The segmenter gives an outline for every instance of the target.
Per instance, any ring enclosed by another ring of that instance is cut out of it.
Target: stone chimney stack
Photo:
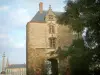
[[[39,4],[39,12],[42,13],[43,11],[43,3],[41,1]]]

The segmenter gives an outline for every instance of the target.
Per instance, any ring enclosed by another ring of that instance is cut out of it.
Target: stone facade
[[[49,7],[49,9],[46,13],[44,17],[44,21],[39,21],[35,19],[34,20],[27,23],[26,30],[26,43],[27,47],[26,45],[27,53],[26,51],[27,55],[27,70],[29,73],[29,69],[30,71],[33,67],[34,71],[38,68],[42,71],[43,69],[42,70],[44,63],[44,61],[48,59],[49,56],[47,56],[49,52],[55,51],[59,48],[58,47],[64,48],[63,47],[67,45],[68,47],[71,43],[73,38],[73,36],[72,32],[68,26],[61,25],[57,24],[56,19],[57,21],[56,13],[52,11],[51,7]],[[42,7],[38,16],[38,18],[40,14],[40,16],[39,20],[40,20],[42,14],[44,14],[43,10],[42,9],[44,7]],[[42,5],[40,3],[39,6],[43,6],[43,2]],[[50,29],[50,25],[54,26],[52,27],[51,27],[51,31]],[[51,39],[54,38],[51,42],[50,39]],[[53,31],[52,28],[55,29]],[[28,73],[26,74],[29,75]],[[53,33],[50,33],[51,32]]]
[[[5,72],[6,70],[6,75],[26,75],[26,64],[12,64],[7,66]]]

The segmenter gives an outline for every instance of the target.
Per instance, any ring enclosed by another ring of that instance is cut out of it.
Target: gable
[[[50,6],[49,9],[46,15],[45,21],[47,22],[48,21],[55,21],[56,20],[56,16],[52,10]]]
[[[34,17],[32,18],[31,22],[45,22],[45,18],[48,12],[49,11],[44,11],[41,13],[38,11]],[[55,12],[53,13],[57,16],[60,16],[63,12]]]

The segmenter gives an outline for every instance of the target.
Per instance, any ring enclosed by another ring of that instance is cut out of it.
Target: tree
[[[66,25],[70,25],[71,28],[79,34],[80,32],[81,34],[85,27],[86,28],[87,28],[86,36],[84,38],[84,42],[86,43],[84,43],[88,49],[92,49],[88,51],[90,52],[88,53],[92,53],[92,55],[91,60],[92,58],[90,65],[92,66],[90,67],[93,71],[94,75],[97,75],[98,72],[96,72],[100,70],[100,67],[98,66],[100,63],[100,50],[99,52],[100,46],[100,0],[90,0],[92,1],[86,0],[74,0],[74,3],[72,0],[68,0],[68,2],[65,7],[65,12],[61,15],[63,16],[59,16],[58,19],[58,23],[60,23]],[[74,51],[78,52],[77,50],[79,49],[73,48],[72,46],[68,48],[71,50],[72,48],[72,55]],[[75,57],[73,59],[77,60],[79,58]],[[84,49],[83,48],[79,47],[82,48],[78,51],[81,52],[79,51]],[[78,43],[77,45],[79,45]],[[82,56],[81,58],[83,58]]]
[[[89,51],[91,50],[89,49],[84,46],[84,40],[80,39],[76,39],[78,40],[74,40],[72,44],[68,49],[66,52],[65,56],[70,56],[69,63],[70,65],[71,75],[89,75],[90,71],[89,73],[90,70],[89,69],[90,64],[92,59],[91,60],[92,54],[93,53]]]
[[[99,39],[100,35],[100,0],[90,0],[92,1],[86,0],[76,0],[73,2],[72,0],[68,0],[68,2],[66,6],[65,7],[65,13],[64,13],[60,16],[58,18],[58,23],[64,24],[66,25],[70,25],[71,28],[78,33],[82,32],[85,27],[89,28],[88,29],[87,36],[86,35],[86,40],[88,44],[97,43],[99,47],[100,43],[100,37]]]

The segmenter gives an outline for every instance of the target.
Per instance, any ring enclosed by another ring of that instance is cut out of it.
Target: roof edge
[[[32,21],[28,22],[28,24],[31,23],[45,23],[47,22],[43,22],[35,21]]]

